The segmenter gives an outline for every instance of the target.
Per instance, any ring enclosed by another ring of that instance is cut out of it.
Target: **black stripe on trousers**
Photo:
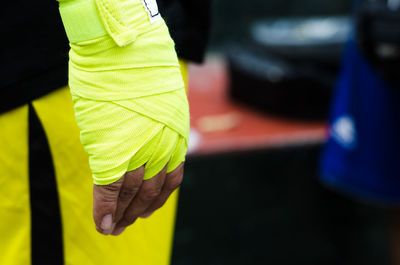
[[[44,130],[38,117],[33,107],[29,103],[29,171],[30,193],[31,219],[31,255],[32,265],[62,265],[64,261],[62,233],[62,227],[59,201],[54,168],[51,154],[49,146]]]

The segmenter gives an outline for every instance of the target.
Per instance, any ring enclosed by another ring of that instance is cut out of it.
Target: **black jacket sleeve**
[[[178,55],[180,58],[199,63],[203,61],[204,55],[208,41],[211,22],[211,0],[158,0],[159,9],[169,28],[171,35],[175,42]]]

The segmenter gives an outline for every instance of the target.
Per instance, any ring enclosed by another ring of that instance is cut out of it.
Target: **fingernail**
[[[144,219],[149,217],[155,212],[153,211],[146,213],[140,216],[140,217]]]
[[[127,227],[121,227],[117,229],[112,233],[114,236],[117,236],[121,234],[126,228]]]
[[[109,215],[104,216],[101,224],[101,228],[106,231],[111,229],[112,227],[112,214],[107,214]]]

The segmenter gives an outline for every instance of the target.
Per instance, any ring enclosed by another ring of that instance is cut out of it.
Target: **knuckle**
[[[113,213],[116,211],[117,205],[115,202],[95,202],[94,205],[94,211],[95,213],[100,215],[104,213]]]
[[[140,186],[142,184],[143,180],[143,174],[139,175],[141,174],[130,174],[132,175],[127,175],[126,178],[126,182],[129,183],[129,186]]]
[[[94,188],[94,198],[102,202],[107,203],[115,202],[118,196],[119,190],[120,192],[121,184],[119,183],[112,183],[114,184],[104,185],[105,186],[95,185]]]
[[[147,202],[155,200],[161,193],[161,188],[153,188],[155,189],[147,190],[141,195],[141,200],[145,202]]]
[[[120,179],[113,183],[106,185],[96,185],[96,186],[101,188],[106,191],[111,192],[115,192],[119,191],[123,183],[124,179],[122,178],[120,178]]]
[[[115,192],[119,191],[120,187],[121,189],[121,184],[119,183],[115,183],[111,184],[102,186],[103,189],[109,192]]]
[[[172,190],[174,190],[178,188],[182,183],[183,179],[183,175],[180,174],[180,175],[175,176],[167,180],[166,186],[167,184],[167,189]]]
[[[139,168],[129,172],[128,171],[126,176],[130,178],[141,179],[142,179],[142,178],[144,174],[144,166],[143,166],[139,167]]]
[[[112,204],[116,202],[117,194],[118,193],[105,193],[101,195],[100,201],[104,204]]]
[[[119,199],[123,201],[130,200],[138,192],[140,188],[136,186],[130,186],[128,187],[124,187],[121,189],[119,197],[121,198]]]

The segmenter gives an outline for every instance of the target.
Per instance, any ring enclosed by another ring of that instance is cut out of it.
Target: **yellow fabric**
[[[97,12],[96,4],[93,0],[87,1],[73,1],[63,2],[62,9],[60,6],[60,12],[61,18],[65,21],[64,25],[67,36],[71,43],[75,43],[95,38],[106,35],[107,33]]]
[[[9,265],[21,265],[30,264],[30,210],[29,197],[28,174],[28,152],[27,148],[28,142],[28,107],[24,106],[0,116],[0,217],[0,248],[1,252],[0,259],[0,264]]]
[[[79,130],[74,120],[72,103],[68,88],[62,88],[32,103],[45,130],[49,143],[54,164],[61,208],[65,261],[65,265],[117,265],[121,264],[146,265],[167,265],[170,261],[174,223],[177,199],[177,192],[173,194],[162,208],[149,218],[139,220],[119,237],[105,236],[101,235],[96,231],[92,217],[92,189],[93,185],[90,170],[88,166],[88,157],[79,141]],[[25,265],[30,264],[30,221],[28,175],[28,108],[26,106],[0,116],[0,239],[0,265]]]
[[[136,40],[137,36],[136,30],[133,28],[131,28],[127,25],[125,23],[123,14],[124,10],[118,6],[118,0],[96,0],[97,6],[100,16],[103,20],[103,24],[109,34],[113,39],[119,47],[125,46],[131,43]]]
[[[99,17],[108,34],[93,39],[87,36],[85,41],[71,43],[69,70],[69,83],[74,104],[76,120],[81,132],[81,140],[87,152],[95,183],[101,185],[109,184],[119,179],[128,170],[132,170],[146,164],[145,180],[153,177],[168,163],[168,173],[183,161],[187,149],[189,129],[189,109],[183,81],[173,43],[163,19],[151,23],[141,0],[95,0]],[[82,9],[74,13],[73,8],[84,8],[86,2],[91,0],[60,1],[60,10],[66,30],[79,26],[79,17],[73,17],[85,13]],[[81,25],[85,27],[91,24],[86,21]],[[93,10],[90,6],[88,13],[93,15]],[[76,39],[85,39],[85,36],[80,36]],[[94,23],[94,27],[98,27],[98,23]]]
[[[180,73],[178,60],[174,49],[174,45],[164,21],[160,20],[153,24],[147,23],[140,25],[133,19],[138,16],[134,16],[126,22],[142,29],[143,33],[139,35],[136,41],[125,47],[119,47],[109,35],[77,43],[71,43],[69,70],[69,82],[72,94],[78,96],[94,100],[115,100],[130,99],[172,91],[183,88],[182,78]],[[147,19],[146,13],[140,0],[118,0],[126,12],[131,9],[136,11]]]
[[[185,87],[186,94],[188,97],[189,88],[189,84],[188,86],[189,81],[188,66],[188,62],[185,60],[180,59],[179,61],[181,73]]]
[[[146,9],[141,0],[58,0],[60,3],[60,11],[67,35],[71,43],[75,43],[86,40],[90,40],[108,34],[117,45],[121,47],[128,45],[136,40],[139,34],[150,31],[152,27],[157,27],[163,23],[163,20],[156,23],[148,18]],[[91,19],[94,23],[88,23]]]
[[[95,184],[106,184],[114,182],[126,172],[137,168],[145,164],[145,174],[144,179],[148,179],[159,173],[168,162],[167,172],[173,171],[185,158],[186,149],[186,140],[173,129],[182,131],[187,129],[175,126],[174,122],[170,127],[161,122],[167,119],[186,119],[184,110],[176,109],[174,105],[168,102],[172,98],[173,102],[186,101],[186,95],[184,90],[179,90],[167,96],[162,94],[154,96],[150,99],[146,97],[129,101],[99,102],[75,97],[75,110],[77,122],[81,129],[81,139],[89,156]],[[164,111],[169,109],[172,116],[162,117]],[[154,107],[149,104],[149,99],[156,103]]]

